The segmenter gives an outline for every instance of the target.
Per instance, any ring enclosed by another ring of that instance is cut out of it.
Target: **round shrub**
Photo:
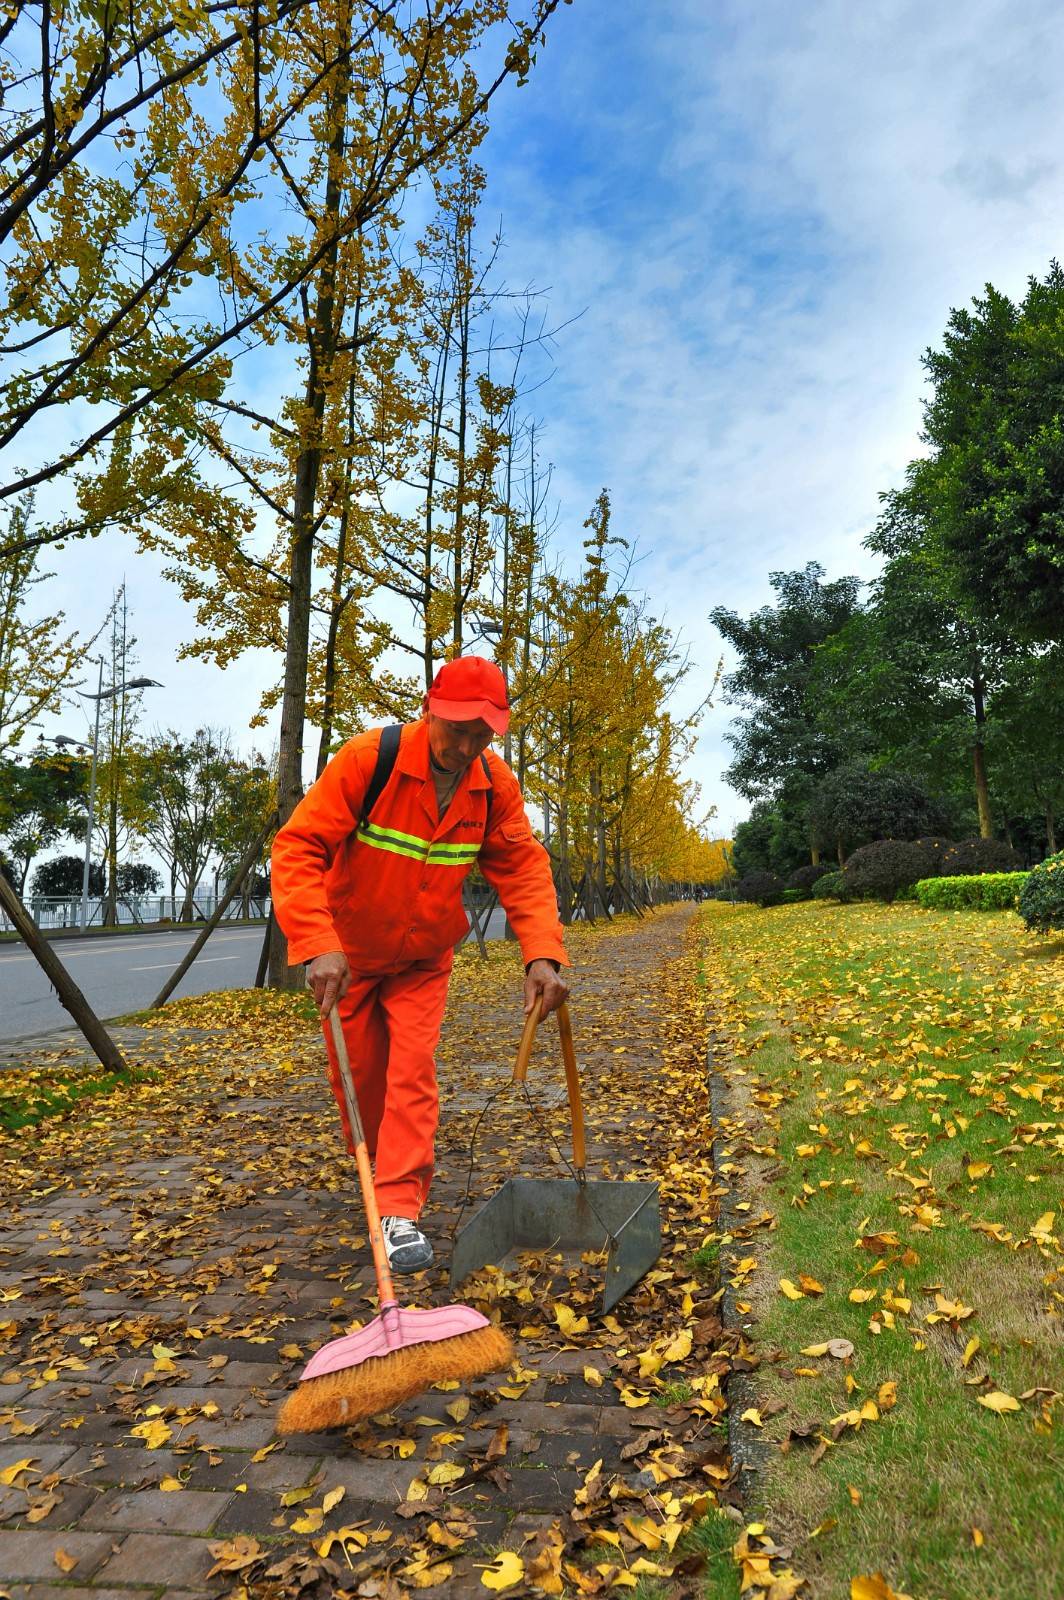
[[[813,885],[811,892],[814,899],[824,899],[831,898],[841,900],[846,898],[846,894],[843,871],[828,871],[818,878]]]
[[[786,883],[788,890],[800,890],[804,894],[810,894],[817,880],[833,871],[830,867],[822,863],[817,865],[807,864],[799,867],[788,876]]]
[[[1010,873],[1022,869],[1024,863],[1018,852],[1005,842],[995,839],[974,838],[955,842],[948,846],[942,874],[950,876],[972,876],[987,873]]]
[[[1031,870],[1021,891],[1018,906],[1019,914],[1030,930],[1047,933],[1064,929],[1064,851],[1047,858]]]
[[[941,875],[949,845],[948,841],[932,838],[913,841],[882,840],[859,848],[847,860],[843,873],[846,892],[852,897],[878,899],[890,902],[911,890],[914,884],[922,879]]]
[[[735,886],[737,896],[740,900],[761,905],[762,907],[779,903],[784,889],[783,881],[774,873],[765,871],[756,871],[739,878]]]

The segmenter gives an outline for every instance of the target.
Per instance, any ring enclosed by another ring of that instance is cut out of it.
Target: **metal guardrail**
[[[196,893],[192,899],[192,922],[180,920],[185,896],[153,895],[132,896],[118,900],[117,917],[119,925],[136,925],[151,928],[172,925],[186,928],[208,920],[220,898],[212,891]],[[37,927],[49,931],[66,928],[77,929],[81,921],[81,898],[32,896],[24,902]],[[223,914],[222,921],[241,920],[247,917],[266,919],[270,908],[270,897],[260,896],[236,897]],[[103,926],[106,903],[104,897],[90,897],[88,904],[88,928]],[[9,918],[0,908],[0,932],[14,931]]]

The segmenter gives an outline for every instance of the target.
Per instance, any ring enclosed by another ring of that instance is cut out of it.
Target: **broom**
[[[329,1017],[343,1092],[355,1145],[355,1154],[379,1293],[379,1314],[361,1330],[325,1343],[309,1360],[294,1391],[286,1398],[278,1419],[278,1434],[313,1432],[344,1426],[389,1409],[443,1380],[464,1379],[507,1367],[515,1356],[509,1336],[473,1308],[456,1304],[430,1309],[400,1309],[395,1296],[384,1243],[369,1157],[338,1011],[334,1005]]]

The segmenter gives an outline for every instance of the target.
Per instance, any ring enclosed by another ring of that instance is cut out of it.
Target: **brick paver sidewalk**
[[[663,1218],[671,1234],[655,1281],[626,1300],[608,1337],[594,1320],[600,1269],[545,1261],[482,1284],[478,1294],[499,1292],[509,1326],[524,1331],[517,1374],[420,1397],[385,1422],[339,1433],[277,1441],[272,1430],[278,1404],[312,1350],[366,1312],[373,1279],[354,1184],[323,1083],[320,1040],[301,1026],[285,1039],[245,1023],[235,1033],[126,1030],[126,1045],[161,1068],[155,1084],[93,1104],[9,1144],[0,1173],[6,1199],[0,1230],[0,1594],[19,1600],[203,1596],[247,1583],[252,1594],[402,1594],[436,1578],[438,1594],[485,1594],[479,1574],[499,1549],[540,1551],[559,1527],[570,1549],[580,1524],[568,1521],[596,1461],[603,1481],[640,1516],[645,1495],[725,1483],[729,1464],[714,1407],[626,1406],[638,1365],[625,1353],[664,1329],[685,1275],[675,1269],[708,1228],[711,1190],[667,1184]],[[658,977],[679,956],[690,917],[683,908],[582,941],[572,1003],[589,1108],[589,1166],[598,1176],[654,1175],[676,1090],[663,1071],[663,1043],[670,1039]],[[439,1266],[406,1291],[422,1305],[446,1299],[447,1239],[465,1187],[473,1117],[487,1095],[506,1082],[519,1029],[517,955],[509,950],[478,971],[467,961],[457,981],[441,1062],[440,1170],[426,1224],[439,1246]],[[493,1106],[479,1133],[474,1204],[511,1172],[561,1172],[512,1090]],[[697,1286],[685,1309],[698,1334],[699,1373],[725,1370],[714,1299]],[[560,1139],[565,1125],[558,1064],[538,1053],[532,1083]],[[561,1338],[554,1301],[593,1318],[588,1331]],[[355,1531],[322,1556],[322,1536],[343,1527]],[[615,1104],[622,1083],[637,1091]]]

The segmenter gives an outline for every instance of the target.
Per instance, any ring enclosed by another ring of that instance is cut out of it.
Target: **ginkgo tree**
[[[5,246],[6,291],[0,307],[0,439],[0,498],[18,497],[39,484],[65,478],[72,492],[65,520],[6,542],[0,555],[125,525],[196,489],[185,451],[197,407],[225,402],[234,359],[259,341],[277,337],[277,320],[315,311],[322,354],[329,350],[328,286],[339,244],[363,230],[464,137],[508,78],[524,83],[559,0],[530,0],[527,9],[503,0],[376,0],[190,0],[176,10],[155,0],[130,8],[50,1],[10,10],[1,25],[0,236]],[[343,193],[337,207],[320,206],[304,183],[322,156]],[[292,202],[301,224],[275,249],[272,222]],[[359,152],[360,182],[347,186],[341,150]],[[65,425],[42,430],[38,419],[59,413]]]

